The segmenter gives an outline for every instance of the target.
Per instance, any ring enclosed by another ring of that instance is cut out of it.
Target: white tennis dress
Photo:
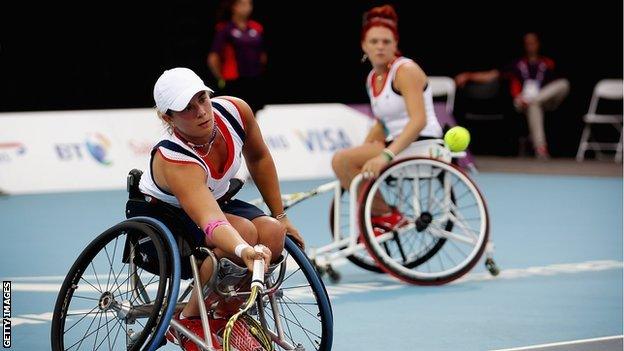
[[[386,131],[388,139],[394,139],[399,136],[407,124],[410,118],[408,114],[403,96],[394,91],[392,85],[397,71],[400,66],[408,62],[413,62],[410,58],[398,57],[392,64],[381,91],[376,96],[373,88],[374,70],[369,73],[366,83],[367,90],[374,116],[382,123]],[[437,138],[442,135],[442,129],[438,121],[434,111],[431,87],[427,84],[423,93],[424,103],[426,118],[426,124],[419,136],[422,137],[432,137]]]

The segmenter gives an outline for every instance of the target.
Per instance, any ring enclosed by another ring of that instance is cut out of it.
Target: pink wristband
[[[225,220],[214,220],[210,222],[209,222],[204,230],[206,236],[209,241],[212,241],[213,234],[215,229],[219,226],[224,225],[231,225]]]

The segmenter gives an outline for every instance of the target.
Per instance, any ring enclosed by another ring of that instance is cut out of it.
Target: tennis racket
[[[337,187],[339,187],[339,181],[332,181],[321,185],[311,190],[307,191],[294,193],[290,194],[286,194],[282,195],[282,199],[284,208],[286,210],[291,207],[302,201],[319,194],[327,192],[333,190]]]
[[[223,335],[223,347],[224,351],[231,351],[232,347],[236,347],[239,351],[255,351],[253,344],[259,343],[263,350],[269,351],[273,351],[273,346],[270,337],[266,334],[261,326],[252,318],[245,314],[254,304],[259,294],[264,288],[264,259],[254,260],[250,293],[249,297],[236,314],[229,319],[225,327]],[[261,246],[257,245],[253,248],[258,252],[262,252]],[[246,338],[251,338],[255,338],[255,340],[243,340]],[[250,345],[248,348],[243,345]]]

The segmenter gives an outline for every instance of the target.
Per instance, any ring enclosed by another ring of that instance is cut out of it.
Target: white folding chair
[[[619,79],[603,79],[598,82],[595,87],[592,96],[588,112],[583,118],[585,124],[580,141],[576,159],[579,162],[584,160],[586,151],[591,150],[595,152],[597,156],[602,155],[602,150],[615,150],[615,161],[622,162],[622,149],[623,145],[622,136],[623,114],[601,114],[597,113],[597,107],[600,99],[617,100],[622,100],[623,96],[623,80]],[[611,124],[619,133],[619,142],[606,142],[590,141],[591,135],[591,124]]]
[[[452,116],[455,97],[456,86],[454,81],[451,77],[441,76],[428,76],[428,82],[431,86],[432,90],[432,97],[439,97],[446,96],[446,112]]]

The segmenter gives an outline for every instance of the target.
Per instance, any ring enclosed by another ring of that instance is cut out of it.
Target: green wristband
[[[386,148],[386,149],[383,150],[382,153],[387,159],[387,161],[391,161],[395,158],[395,154],[390,150]]]

